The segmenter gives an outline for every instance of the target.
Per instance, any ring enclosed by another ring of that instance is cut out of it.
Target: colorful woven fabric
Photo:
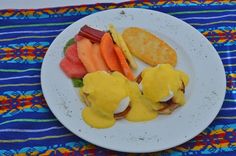
[[[195,138],[184,144],[171,149],[153,154],[154,155],[232,155],[236,155],[236,94],[235,90],[236,82],[236,1],[230,1],[202,0],[176,1],[165,0],[157,1],[135,1],[116,4],[112,3],[52,8],[31,10],[0,10],[0,115],[0,155],[4,155],[8,156],[13,155],[128,155],[128,153],[121,153],[101,148],[93,145],[85,141],[74,135],[60,124],[50,111],[44,99],[40,84],[40,72],[43,59],[46,52],[51,43],[59,33],[72,23],[83,17],[102,10],[125,7],[127,8],[132,7],[156,10],[172,15],[190,24],[207,37],[216,49],[225,67],[227,80],[227,91],[223,106],[218,115],[211,125]]]

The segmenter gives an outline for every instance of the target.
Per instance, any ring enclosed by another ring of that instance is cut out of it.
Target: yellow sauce
[[[85,108],[82,112],[82,116],[85,122],[92,127],[99,128],[105,128],[110,127],[115,124],[114,113],[117,108],[118,108],[120,101],[126,97],[127,97],[127,90],[125,86],[126,82],[126,78],[121,74],[117,72],[115,72],[111,74],[109,74],[103,71],[100,71],[96,72],[90,73],[85,76],[83,81],[84,85],[81,89],[81,94],[85,93],[88,101],[89,101],[90,105],[89,107],[85,107]]]
[[[100,113],[102,112],[97,111],[91,107],[85,107],[83,111],[82,110],[82,115],[85,122],[92,127],[97,128],[106,128],[110,127],[114,125],[116,120],[115,119],[113,116],[113,114],[107,114],[107,115]]]
[[[142,80],[141,82],[143,90],[144,96],[145,96],[149,99],[154,102],[159,102],[170,95],[170,92],[173,92],[175,101],[173,101],[180,104],[184,104],[185,102],[183,91],[181,91],[181,88],[184,88],[188,83],[189,79],[187,75],[183,72],[178,70],[175,70],[171,65],[167,64],[162,64],[158,66],[146,68],[142,73]]]
[[[163,104],[160,104],[161,99],[168,97],[170,95],[170,91],[174,93],[172,101],[179,104],[185,104],[185,99],[183,89],[187,86],[189,79],[187,75],[183,72],[175,69],[171,65],[163,64],[156,67],[146,68],[142,73],[142,82],[141,80],[143,95],[139,88],[138,83],[130,81],[119,72],[113,72],[112,74],[102,71],[93,72],[86,75],[83,80],[84,86],[81,88],[80,93],[81,97],[85,99],[82,101],[88,104],[82,111],[82,116],[85,122],[92,127],[97,128],[106,128],[110,127],[114,125],[116,120],[114,117],[114,113],[119,106],[122,100],[129,97],[130,101],[130,105],[131,109],[125,117],[129,121],[138,122],[151,120],[156,118],[158,114],[157,109],[163,107]]]
[[[129,85],[129,94],[131,101],[131,109],[127,115],[126,118],[127,120],[137,122],[142,121],[146,121],[151,120],[157,117],[158,113],[158,112],[152,109],[152,105],[156,105],[153,103],[144,96],[141,93],[139,89],[138,84],[134,82],[130,82]]]

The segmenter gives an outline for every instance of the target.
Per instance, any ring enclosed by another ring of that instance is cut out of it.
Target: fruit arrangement
[[[137,65],[132,56],[127,50],[125,54],[122,49],[115,43],[114,43],[110,33],[98,30],[85,25],[80,30],[78,34],[72,39],[68,41],[64,49],[65,55],[64,59],[60,63],[61,68],[68,77],[73,79],[74,85],[75,87],[79,87],[76,82],[80,81],[88,73],[103,70],[108,72],[117,71],[121,72],[131,80],[135,78],[131,68],[130,69],[130,64],[134,65],[134,68],[137,68]],[[133,62],[129,64],[128,62]]]

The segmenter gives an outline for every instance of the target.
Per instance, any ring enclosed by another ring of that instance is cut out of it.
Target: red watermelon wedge
[[[74,44],[71,45],[66,49],[65,56],[61,61],[60,64],[61,69],[63,70],[68,77],[73,78],[82,78],[87,72],[84,66],[80,60],[78,56],[77,50],[77,46],[75,42]]]
[[[84,75],[88,73],[87,72],[83,65],[78,63],[74,63],[70,61],[67,57],[65,57],[61,60],[60,65],[60,67],[69,78],[83,78]]]
[[[66,50],[65,54],[65,58],[66,56],[71,62],[76,63],[82,64],[78,56],[77,50],[77,46],[75,42],[74,44],[70,45]]]

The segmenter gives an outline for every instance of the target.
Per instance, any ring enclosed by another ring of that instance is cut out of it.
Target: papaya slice
[[[117,55],[119,61],[124,74],[129,80],[134,80],[135,78],[135,77],[130,67],[127,62],[125,57],[121,49],[116,45],[114,47],[116,55]]]
[[[118,59],[114,49],[114,44],[112,38],[109,33],[105,33],[102,38],[101,41],[100,46],[101,54],[105,61],[108,67],[111,71],[118,71],[122,73],[122,69],[121,67]]]

